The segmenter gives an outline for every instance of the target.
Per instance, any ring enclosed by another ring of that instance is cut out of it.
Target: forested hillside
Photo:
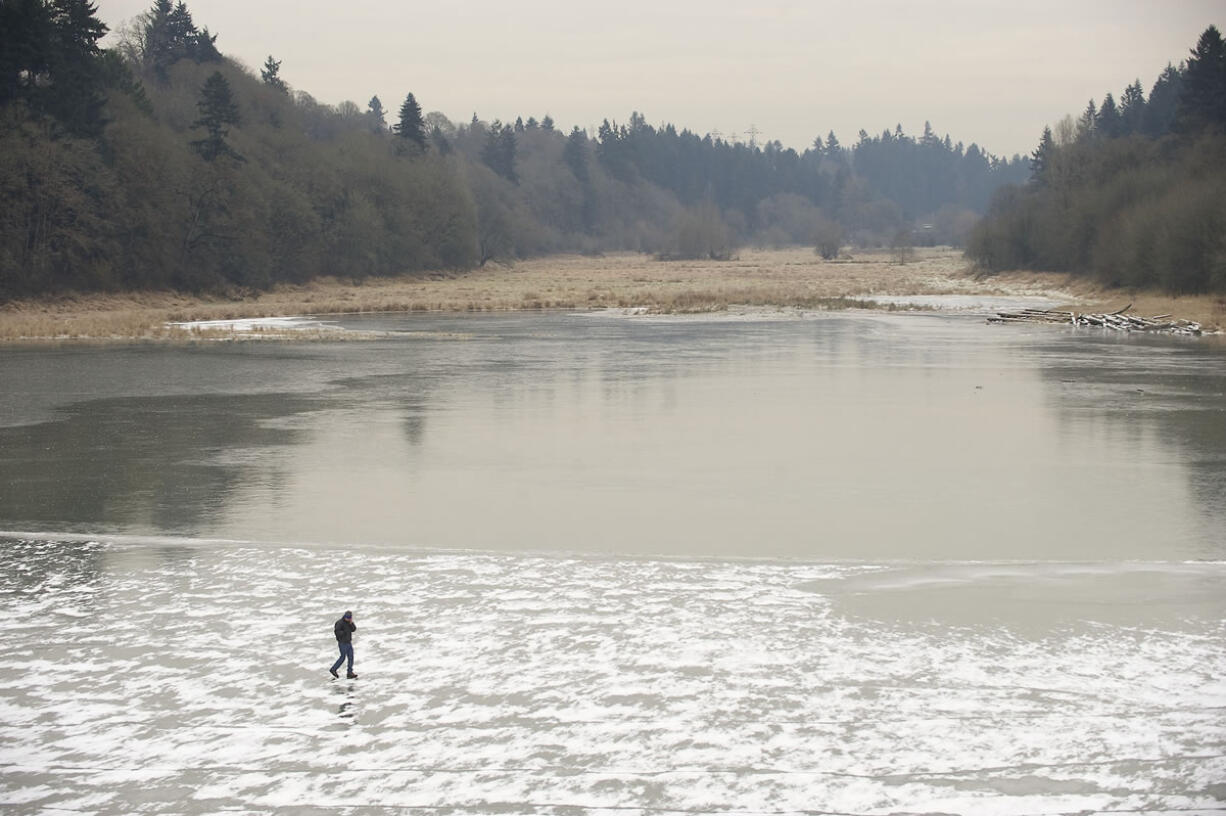
[[[3,0],[0,14],[0,297],[69,290],[169,288],[195,291],[264,286],[326,275],[358,277],[462,268],[551,252],[637,250],[669,257],[723,257],[740,244],[809,244],[832,256],[847,241],[871,246],[900,241],[956,243],[965,235],[997,186],[1026,178],[1027,164],[1020,156],[1006,161],[931,132],[913,138],[894,128],[845,148],[831,132],[800,152],[777,143],[730,142],[631,115],[625,125],[606,120],[595,133],[559,127],[547,114],[488,123],[477,116],[458,124],[424,109],[408,88],[404,100],[326,105],[291,87],[273,56],[254,71],[222,55],[218,35],[199,25],[185,4],[159,0],[102,48],[107,31],[89,0]]]
[[[1226,292],[1226,47],[1216,26],[1207,28],[1184,64],[1168,67],[1155,81],[1147,100],[1139,79],[1125,89],[1118,103],[1109,92],[1098,105],[1092,100],[1077,120],[1069,116],[1053,130],[1045,129],[1031,162],[1032,174],[1026,185],[1001,188],[988,214],[968,240],[968,255],[989,270],[1028,268],[1086,274],[1111,285],[1157,287],[1176,293]]]

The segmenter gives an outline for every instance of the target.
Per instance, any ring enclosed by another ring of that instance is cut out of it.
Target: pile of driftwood
[[[1160,315],[1149,318],[1126,314],[1133,304],[1111,313],[1098,314],[1032,309],[1023,309],[1019,311],[998,312],[996,316],[987,318],[989,323],[1034,322],[1099,327],[1124,331],[1138,331],[1161,332],[1188,335],[1201,335],[1201,324],[1191,321],[1172,319],[1170,315]]]

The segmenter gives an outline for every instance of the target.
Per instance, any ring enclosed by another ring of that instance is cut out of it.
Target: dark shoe
[[[347,679],[358,679],[358,675],[355,674],[351,672],[347,674]]]
[[[339,679],[339,675],[335,668],[334,669],[330,668],[329,671],[332,676],[336,679]]]

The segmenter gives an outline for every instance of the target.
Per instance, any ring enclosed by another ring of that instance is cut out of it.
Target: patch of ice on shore
[[[344,331],[344,329],[330,322],[311,317],[297,316],[288,317],[267,317],[221,320],[209,320],[178,322],[170,322],[166,326],[193,331],[211,330],[216,331],[230,331],[236,333],[271,332],[291,333],[309,330],[314,331]]]

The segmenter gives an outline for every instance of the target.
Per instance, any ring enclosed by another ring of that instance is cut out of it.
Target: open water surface
[[[0,356],[0,603],[9,624],[10,670],[0,676],[0,806],[12,813],[416,812],[481,813],[1204,813],[1226,810],[1226,361],[1221,345],[1041,327],[988,326],[972,316],[845,313],[795,319],[545,314],[350,317],[346,327],[390,332],[375,342],[5,350]],[[331,622],[347,607],[357,613],[358,682],[331,681]]]

